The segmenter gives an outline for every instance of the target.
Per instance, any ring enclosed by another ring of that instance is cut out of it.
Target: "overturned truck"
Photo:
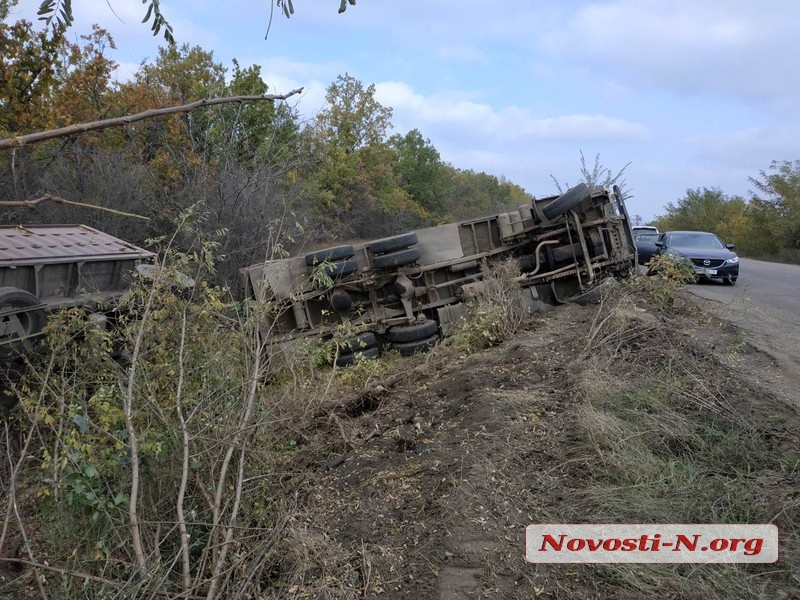
[[[270,343],[282,345],[298,339],[334,337],[344,331],[352,333],[341,345],[336,364],[343,366],[354,362],[360,356],[377,356],[386,343],[404,355],[433,346],[465,312],[465,301],[481,284],[487,264],[497,259],[510,258],[518,260],[520,297],[533,312],[543,304],[557,304],[589,294],[603,278],[625,276],[635,268],[636,256],[627,210],[618,188],[592,190],[582,183],[562,194],[532,201],[514,211],[421,229],[387,238],[321,249],[304,255],[255,264],[241,270],[247,296],[267,308],[261,334]]]

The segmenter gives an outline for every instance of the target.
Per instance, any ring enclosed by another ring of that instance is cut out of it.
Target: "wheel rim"
[[[21,339],[29,336],[35,333],[34,328],[34,320],[26,309],[21,312],[13,312],[22,309],[30,308],[24,305],[10,304],[5,304],[0,309],[0,339]],[[9,314],[4,314],[7,310]]]

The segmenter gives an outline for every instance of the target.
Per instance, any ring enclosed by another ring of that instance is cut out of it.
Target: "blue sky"
[[[325,88],[344,72],[375,88],[378,101],[393,109],[393,134],[418,129],[452,166],[504,176],[538,197],[556,192],[553,178],[566,185],[580,181],[580,152],[593,164],[595,156],[614,173],[628,164],[624,175],[631,195],[629,210],[647,220],[664,212],[664,205],[683,196],[688,188],[719,187],[725,194],[749,197],[750,181],[775,160],[800,160],[800,3],[796,0],[499,0],[360,0],[340,16],[337,0],[294,0],[295,13],[289,21],[276,12],[266,40],[270,8],[268,0],[161,0],[161,10],[173,26],[176,40],[213,52],[216,61],[229,68],[234,57],[243,65],[261,64],[263,78],[277,94],[303,86],[303,97],[289,99],[304,118],[311,118],[323,104]],[[70,34],[78,36],[97,22],[110,31],[118,48],[110,57],[120,63],[119,77],[125,80],[142,60],[153,59],[162,40],[141,23],[145,9],[140,0],[73,0],[76,23]],[[22,0],[16,14],[33,20],[40,0]]]

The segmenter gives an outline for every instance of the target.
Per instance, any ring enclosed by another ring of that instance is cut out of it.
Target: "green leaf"
[[[87,433],[89,430],[88,423],[83,415],[77,414],[72,416],[72,421],[78,428],[81,433]]]
[[[145,16],[143,20],[142,19],[142,23],[146,23],[150,18],[152,13],[153,7],[151,3],[148,8]]]
[[[44,0],[40,5],[37,15],[48,15],[53,12],[53,7],[55,3],[55,0]]]

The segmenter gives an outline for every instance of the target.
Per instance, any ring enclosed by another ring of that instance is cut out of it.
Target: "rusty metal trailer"
[[[40,335],[50,310],[74,306],[83,306],[95,311],[96,307],[112,304],[126,291],[137,265],[153,260],[153,253],[85,225],[20,225],[16,226],[0,226],[0,356],[7,356],[21,350],[30,339]]]

